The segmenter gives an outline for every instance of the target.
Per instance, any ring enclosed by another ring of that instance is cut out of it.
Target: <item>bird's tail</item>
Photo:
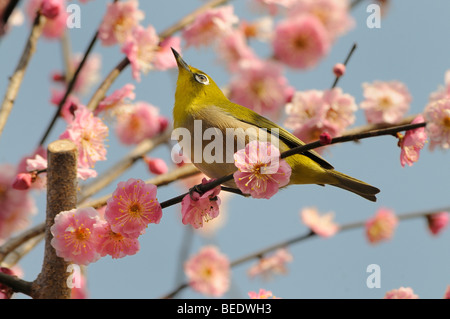
[[[338,187],[347,190],[363,197],[371,201],[376,202],[376,194],[380,192],[379,189],[364,182],[334,170],[328,170],[336,179],[338,183],[330,183],[330,185]]]

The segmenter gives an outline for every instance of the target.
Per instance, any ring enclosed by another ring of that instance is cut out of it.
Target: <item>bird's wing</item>
[[[298,146],[305,145],[305,143],[291,133],[286,130],[268,119],[249,109],[240,105],[233,103],[233,113],[227,111],[225,107],[220,107],[225,111],[231,116],[242,122],[253,125],[266,129],[270,132],[270,128],[277,128],[279,131],[279,139],[285,143],[288,147],[293,148]],[[318,163],[321,167],[328,169],[333,169],[334,167],[313,150],[309,150],[301,154],[306,156]]]

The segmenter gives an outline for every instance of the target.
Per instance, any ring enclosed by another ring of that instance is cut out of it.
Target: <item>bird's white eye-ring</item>
[[[195,74],[194,76],[196,81],[202,84],[207,85],[209,84],[209,80],[207,76],[203,74]]]

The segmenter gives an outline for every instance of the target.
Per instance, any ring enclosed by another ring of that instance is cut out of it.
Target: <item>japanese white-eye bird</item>
[[[202,156],[194,158],[195,150],[204,149],[211,141],[211,132],[215,132],[225,137],[231,128],[235,133],[234,137],[233,152],[237,151],[237,145],[245,146],[249,141],[259,137],[246,134],[248,128],[261,129],[265,129],[271,135],[272,131],[277,132],[279,136],[269,136],[278,139],[278,149],[283,152],[305,143],[283,128],[248,108],[234,103],[229,100],[208,74],[189,65],[183,59],[173,48],[172,50],[178,65],[178,75],[173,112],[174,124],[174,130],[183,128],[189,132],[195,137],[195,130],[201,129],[200,134],[200,140],[194,138],[188,139],[177,137],[179,143],[183,151],[187,151],[187,155],[198,169],[210,178],[219,178],[234,173],[237,169],[233,161],[209,161]],[[376,201],[375,194],[379,193],[379,189],[361,181],[337,171],[315,151],[311,150],[303,153],[290,156],[285,158],[292,170],[289,184],[305,184],[332,185],[357,194],[371,201]],[[228,139],[224,138],[220,142],[222,155],[225,154]],[[237,189],[236,183],[232,180],[223,185]],[[208,130],[209,140],[202,135]]]

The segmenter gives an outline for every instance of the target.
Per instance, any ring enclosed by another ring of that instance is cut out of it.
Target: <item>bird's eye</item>
[[[202,84],[207,85],[209,84],[209,80],[207,76],[203,74],[195,74],[194,76],[196,81]]]

